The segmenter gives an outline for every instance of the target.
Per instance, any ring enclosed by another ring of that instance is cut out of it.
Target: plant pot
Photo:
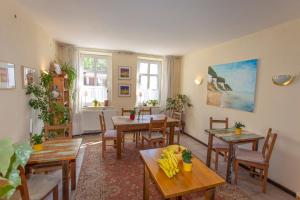
[[[241,128],[237,128],[236,127],[235,132],[237,135],[241,134],[242,130]]]
[[[192,163],[187,163],[183,162],[183,171],[189,172],[192,171]]]
[[[135,115],[130,115],[130,120],[134,120],[135,119]]]
[[[39,151],[43,150],[43,145],[41,144],[35,144],[34,146],[33,144],[33,148],[35,151]]]

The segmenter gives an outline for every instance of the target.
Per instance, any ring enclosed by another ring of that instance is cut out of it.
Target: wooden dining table
[[[155,120],[159,120],[164,119],[166,115],[158,114],[156,115],[142,115],[138,117],[137,117],[133,120],[130,119],[129,116],[114,116],[112,117],[112,121],[114,126],[117,130],[117,158],[121,160],[121,151],[122,133],[125,132],[134,132],[145,131],[149,130],[150,119],[152,118]],[[179,125],[180,121],[176,119],[169,117],[167,117],[167,126],[170,129],[169,142],[170,145],[174,143],[174,127]]]
[[[43,150],[39,151],[34,151],[31,155],[29,160],[27,164],[28,167],[41,164],[45,165],[53,163],[60,163],[62,167],[62,182],[63,200],[69,200],[69,174],[71,169],[71,189],[74,190],[76,189],[76,160],[82,141],[80,137],[75,139],[56,139],[45,141],[43,144]]]
[[[182,196],[192,193],[202,191],[204,192],[205,198],[207,200],[211,200],[215,199],[215,195],[216,187],[221,185],[225,183],[224,179],[208,167],[199,159],[193,156],[192,161],[192,172],[187,172],[183,171],[183,166],[182,161],[179,162],[179,166],[180,172],[172,178],[168,178],[164,172],[159,166],[157,162],[161,155],[163,148],[155,148],[157,149],[141,150],[140,153],[141,157],[144,163],[144,175],[143,200],[149,200],[149,190],[150,178],[152,178],[162,194],[164,199],[168,199],[172,198],[181,199]]]
[[[235,132],[235,128],[230,128],[226,129],[222,128],[223,129],[206,129],[205,132],[209,134],[208,140],[208,144],[207,157],[206,164],[209,168],[210,167],[213,142],[213,138],[215,137],[228,144],[229,146],[228,160],[227,164],[226,175],[226,181],[231,184],[232,165],[233,165],[235,146],[240,144],[251,143],[252,143],[252,150],[257,152],[258,148],[259,140],[263,139],[264,137],[260,135],[244,130],[242,130],[241,134],[236,134]]]

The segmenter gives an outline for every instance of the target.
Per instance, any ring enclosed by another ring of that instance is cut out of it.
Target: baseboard
[[[284,186],[269,178],[268,177],[268,182],[281,190],[294,197],[296,197],[296,193],[288,188]],[[185,132],[184,133],[184,134],[195,140],[201,144],[207,147],[208,145],[200,140],[189,134]],[[240,166],[248,170],[250,169],[247,166],[243,165]]]

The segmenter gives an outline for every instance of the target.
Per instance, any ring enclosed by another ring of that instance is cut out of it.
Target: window
[[[82,75],[81,82],[82,100],[82,104],[84,107],[93,105],[93,101],[96,100],[102,102],[105,100],[109,99],[109,93],[111,86],[111,56],[105,55],[91,54],[85,53],[80,55],[80,66]]]
[[[160,86],[161,66],[161,61],[153,60],[140,59],[139,61],[138,59],[137,74],[137,102],[140,104],[149,100],[155,100],[159,101],[160,97]]]

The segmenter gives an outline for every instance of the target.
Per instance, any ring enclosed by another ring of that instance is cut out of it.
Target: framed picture
[[[208,68],[207,98],[207,104],[209,105],[221,107],[241,110],[249,112],[253,112],[255,104],[256,84],[257,71],[258,59],[254,59],[250,60],[247,60],[224,64],[213,65]]]
[[[122,97],[130,97],[131,95],[131,85],[129,84],[119,84],[119,96]]]
[[[131,79],[131,70],[130,66],[119,66],[119,79],[129,79],[127,80]]]
[[[14,64],[2,61],[0,61],[0,89],[12,89],[16,88],[15,71],[15,66]]]
[[[23,66],[22,65],[23,69],[22,77],[23,81],[22,79],[23,83],[23,87],[25,88],[29,85],[33,83],[34,83],[35,73],[35,69],[29,67]]]

